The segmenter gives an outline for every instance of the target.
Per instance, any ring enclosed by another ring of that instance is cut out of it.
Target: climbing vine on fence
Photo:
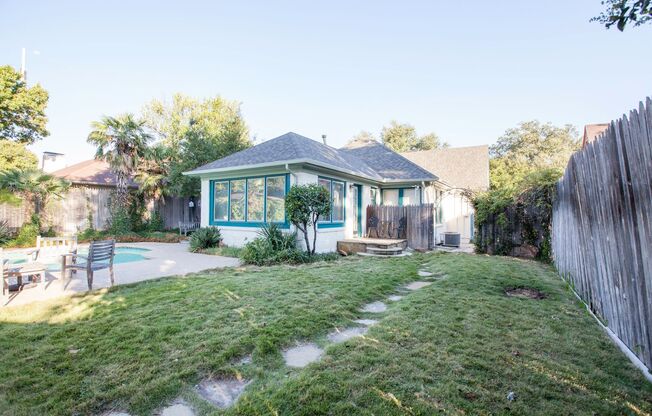
[[[530,174],[512,188],[493,189],[474,198],[473,203],[476,211],[475,224],[477,231],[475,238],[476,251],[482,253],[505,255],[534,257],[544,261],[551,261],[551,249],[550,236],[552,216],[552,206],[555,194],[555,186],[562,173],[559,169],[541,169]]]

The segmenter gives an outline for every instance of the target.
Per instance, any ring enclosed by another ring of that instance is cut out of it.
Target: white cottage
[[[357,141],[339,149],[291,132],[213,162],[185,174],[201,177],[201,226],[219,226],[226,245],[239,247],[256,238],[259,228],[265,223],[275,223],[288,230],[293,227],[286,220],[284,198],[292,185],[314,183],[323,185],[330,192],[333,208],[330,216],[321,220],[318,225],[317,252],[335,251],[339,240],[366,236],[366,207],[373,204],[396,205],[410,205],[435,201],[447,188],[436,175],[375,141]]]

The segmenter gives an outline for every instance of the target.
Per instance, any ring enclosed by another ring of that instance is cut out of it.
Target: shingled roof
[[[116,186],[117,182],[116,175],[112,172],[108,163],[100,160],[90,159],[53,172],[51,174],[58,177],[63,178],[75,184],[103,186]],[[133,180],[129,180],[128,186],[133,187],[137,187],[137,185]]]
[[[372,146],[334,148],[295,133],[290,132],[283,135],[202,166],[187,173],[196,174],[251,168],[261,166],[270,166],[288,163],[306,163],[341,171],[353,175],[381,182],[387,180],[399,181],[404,180],[416,180],[435,181],[437,177],[394,152],[379,144]]]
[[[438,149],[422,151],[417,151],[402,153],[406,158],[435,174],[444,182],[452,186],[474,190],[486,190],[489,186],[489,166],[488,145],[476,146]]]

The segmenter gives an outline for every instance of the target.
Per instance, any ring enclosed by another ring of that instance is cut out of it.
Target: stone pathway
[[[370,319],[358,319],[354,321],[356,323],[367,326],[372,326],[378,323],[378,320]]]
[[[194,416],[195,414],[193,409],[187,404],[183,400],[179,400],[171,405],[163,409],[159,414],[161,416]]]
[[[283,352],[283,355],[286,365],[290,367],[302,368],[313,362],[318,361],[324,351],[313,343],[307,343],[290,348]]]
[[[327,336],[328,340],[334,343],[339,343],[344,342],[355,337],[362,336],[368,331],[368,327],[352,327],[341,330],[337,330],[332,332]]]
[[[388,298],[389,301],[395,302],[399,301],[404,297],[401,295],[390,295]]]
[[[249,382],[249,381],[242,379],[218,379],[216,380],[206,379],[196,386],[196,391],[201,397],[220,408],[225,408],[229,407],[235,403],[239,397],[244,391]]]
[[[376,302],[369,303],[363,306],[360,310],[361,312],[378,313],[385,312],[387,309],[387,305],[384,303],[380,301],[376,301]]]
[[[431,285],[434,282],[422,281],[415,281],[405,286],[407,289],[413,291],[421,289],[424,287]]]
[[[428,271],[423,270],[419,270],[418,273],[419,276],[422,277],[429,277],[433,275],[434,274]]]

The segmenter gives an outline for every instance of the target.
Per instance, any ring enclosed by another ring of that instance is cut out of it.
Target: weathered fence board
[[[552,237],[553,257],[560,274],[571,283],[576,291],[593,311],[648,368],[652,368],[652,101],[649,97],[638,109],[611,124],[607,131],[600,138],[572,156],[564,175],[557,185],[557,196],[553,208]]]
[[[414,249],[430,249],[434,248],[434,204],[420,204],[418,205],[392,206],[369,205],[367,208],[367,219],[374,216],[390,230],[397,230],[401,224],[401,219],[405,218],[406,229],[405,236],[408,242],[408,246]]]

